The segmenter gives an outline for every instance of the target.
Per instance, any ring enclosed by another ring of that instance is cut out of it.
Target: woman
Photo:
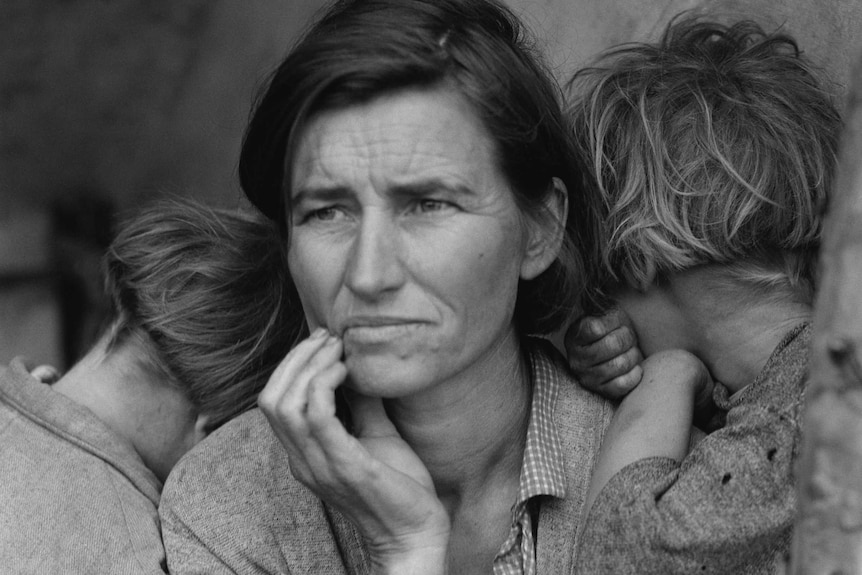
[[[175,463],[191,447],[223,423],[254,404],[256,396],[302,326],[292,319],[283,288],[282,255],[276,244],[277,231],[262,218],[230,212],[213,212],[190,203],[159,204],[127,221],[105,255],[105,286],[113,305],[112,320],[96,345],[64,375],[50,386],[29,375],[20,360],[0,372],[0,508],[0,564],[14,573],[162,573],[166,566],[157,513],[162,483]],[[55,378],[40,367],[45,379]]]
[[[484,0],[363,0],[336,3],[294,48],[272,78],[250,121],[239,170],[247,197],[283,229],[290,273],[313,335],[286,358],[260,398],[261,408],[229,424],[184,458],[168,482],[160,511],[172,573],[272,573],[409,572],[418,567],[463,572],[559,573],[568,570],[592,462],[610,413],[608,404],[573,384],[552,346],[526,336],[558,329],[586,299],[582,279],[594,250],[595,208],[582,192],[573,166],[570,133],[560,108],[558,89],[532,52],[514,15],[497,3]],[[348,396],[352,422],[345,427],[336,413],[336,387]]]

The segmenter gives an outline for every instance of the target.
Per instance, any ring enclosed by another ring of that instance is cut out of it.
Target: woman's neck
[[[466,372],[421,395],[387,401],[387,411],[403,438],[413,449],[429,470],[440,498],[452,508],[459,506],[474,493],[487,492],[489,484],[506,485],[514,484],[517,490],[529,416],[531,395],[530,374],[516,335],[513,333]]]

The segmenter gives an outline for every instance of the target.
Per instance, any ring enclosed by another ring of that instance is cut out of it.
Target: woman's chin
[[[414,362],[391,357],[367,356],[354,356],[346,357],[345,363],[348,370],[348,377],[346,385],[360,394],[373,397],[394,398],[406,396],[422,391],[431,385],[433,378],[427,377],[423,369]]]

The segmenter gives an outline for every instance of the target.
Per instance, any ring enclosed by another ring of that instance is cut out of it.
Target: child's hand
[[[626,395],[640,382],[643,372],[640,364],[643,360],[634,329],[627,315],[621,310],[616,308],[601,316],[584,316],[570,326],[565,336],[565,344],[569,363],[575,375],[583,386],[608,398],[617,399]]]
[[[25,357],[19,359],[22,361],[24,369],[28,371],[30,375],[36,379],[41,383],[52,384],[59,380],[61,376],[60,372],[54,367],[48,364],[36,365],[33,361]]]
[[[40,365],[35,367],[30,371],[30,375],[38,380],[42,383],[52,384],[59,380],[61,376],[59,370],[50,365]]]

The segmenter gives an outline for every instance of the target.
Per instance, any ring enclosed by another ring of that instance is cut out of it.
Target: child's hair
[[[568,84],[575,135],[588,181],[603,197],[606,211],[601,286],[624,283],[641,289],[664,273],[710,263],[727,265],[730,272],[751,285],[785,290],[806,301],[812,300],[823,210],[832,185],[841,119],[816,70],[801,54],[796,42],[788,35],[764,32],[756,23],[745,21],[726,26],[687,16],[672,21],[658,44],[624,44],[606,53],[593,66],[577,73]]]
[[[112,301],[113,314],[108,349],[128,342],[142,350],[142,366],[184,390],[199,412],[209,416],[208,432],[256,404],[257,395],[277,365],[306,330],[300,304],[289,295],[286,264],[278,231],[269,220],[256,214],[212,209],[187,201],[176,200],[157,203],[122,224],[104,259],[105,290]]]

